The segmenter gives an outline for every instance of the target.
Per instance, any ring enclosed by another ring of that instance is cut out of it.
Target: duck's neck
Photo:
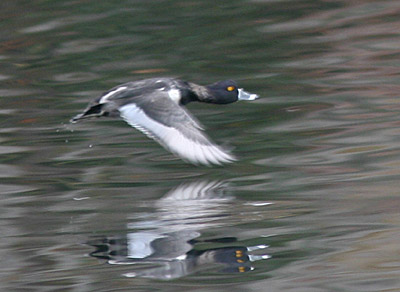
[[[190,88],[186,94],[183,94],[181,101],[181,104],[185,105],[186,104],[193,101],[204,102],[212,102],[212,96],[209,91],[207,87],[198,85],[194,83],[189,82],[187,83],[189,87]]]

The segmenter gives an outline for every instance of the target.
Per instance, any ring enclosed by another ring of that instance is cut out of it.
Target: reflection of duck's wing
[[[179,105],[169,97],[167,91],[155,90],[150,95],[146,95],[135,97],[134,103],[129,103],[122,106],[119,109],[121,116],[127,123],[141,131],[151,138],[156,140],[168,150],[186,160],[196,164],[219,164],[235,161],[234,157],[219,146],[215,145],[204,133],[199,125],[184,108]]]
[[[183,200],[199,200],[206,201],[227,200],[232,198],[223,194],[228,184],[224,182],[212,181],[195,181],[197,182],[184,183],[175,188],[171,190],[166,194],[159,200],[160,202],[173,201],[178,203]]]
[[[179,230],[183,230],[188,228],[199,231],[205,228],[218,225],[218,221],[226,212],[230,202],[232,201],[233,197],[226,194],[226,183],[219,182],[215,182],[199,181],[201,182],[188,183],[182,184],[176,188],[170,191],[162,198],[155,202],[157,209],[157,216],[160,222],[158,226],[165,232],[174,232]]]

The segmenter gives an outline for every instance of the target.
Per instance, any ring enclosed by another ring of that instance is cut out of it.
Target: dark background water
[[[3,1],[0,5],[0,170],[1,290],[8,291],[395,291],[400,290],[399,215],[400,204],[399,55],[400,2],[396,1],[313,1],[307,0],[267,1],[38,1]],[[235,79],[242,87],[261,96],[258,101],[220,106],[192,103],[188,108],[207,128],[215,142],[232,146],[240,161],[223,167],[195,167],[175,158],[157,144],[119,120],[105,119],[70,125],[68,120],[85,107],[88,101],[117,84],[156,76],[172,76],[203,84],[225,79]]]

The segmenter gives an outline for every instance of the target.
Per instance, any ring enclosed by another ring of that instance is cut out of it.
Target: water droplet
[[[81,197],[77,198],[79,197],[74,197],[73,200],[78,201],[90,199],[90,197]]]

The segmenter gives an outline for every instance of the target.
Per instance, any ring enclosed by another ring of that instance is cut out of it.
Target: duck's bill
[[[241,88],[239,89],[238,90],[238,100],[254,100],[258,98],[259,96],[256,94],[252,94],[245,91]]]

